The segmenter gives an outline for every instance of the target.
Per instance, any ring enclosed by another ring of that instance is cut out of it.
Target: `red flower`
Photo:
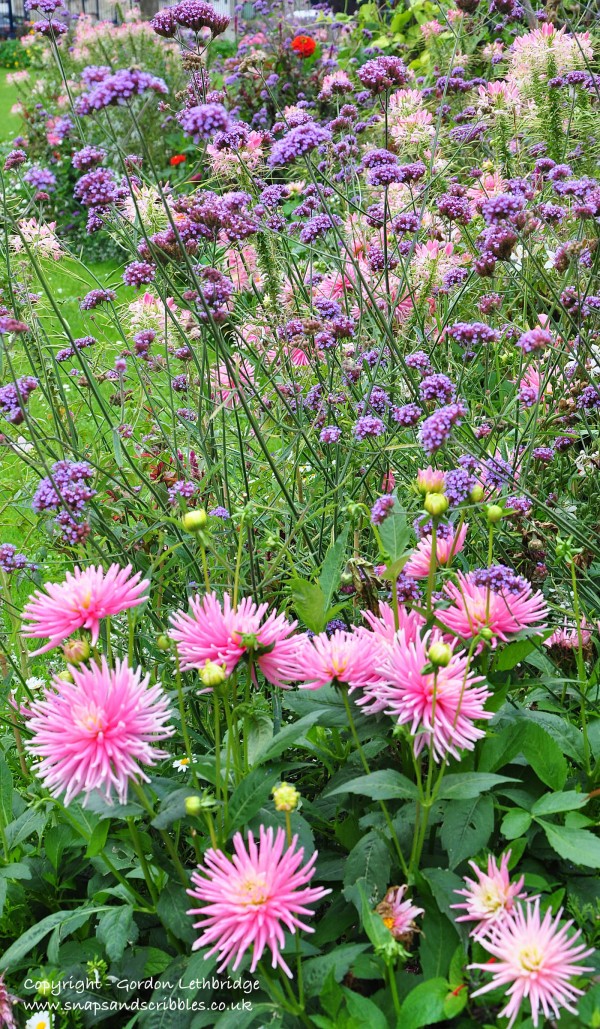
[[[176,154],[170,158],[169,164],[172,166],[177,166],[183,163],[187,160],[186,155],[180,154]]]
[[[296,54],[302,58],[308,58],[315,52],[316,46],[316,42],[312,37],[305,35],[298,35],[292,40],[291,47]]]

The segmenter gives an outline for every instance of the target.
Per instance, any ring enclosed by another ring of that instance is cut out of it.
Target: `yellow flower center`
[[[331,661],[331,669],[334,673],[333,677],[340,678],[345,673],[348,663],[348,657],[340,655],[338,656],[332,656]]]
[[[240,901],[243,906],[259,906],[265,903],[268,898],[268,889],[265,874],[257,874],[246,879],[240,884]]]
[[[519,961],[524,971],[533,972],[539,971],[543,963],[543,955],[536,943],[532,943],[522,948],[519,954]]]

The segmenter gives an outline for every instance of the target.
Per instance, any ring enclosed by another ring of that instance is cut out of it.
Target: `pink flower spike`
[[[110,669],[104,656],[100,665],[94,662],[88,667],[69,667],[73,682],[56,677],[42,699],[32,704],[25,717],[33,737],[26,745],[36,762],[33,770],[54,797],[63,796],[65,807],[77,796],[99,790],[111,804],[113,788],[120,803],[126,803],[129,781],[150,781],[140,766],[153,766],[168,754],[152,748],[151,744],[172,735],[175,729],[166,725],[171,713],[168,699],[160,683],[150,687],[148,674],[143,679],[141,669],[131,670],[126,661],[117,661],[115,669]]]
[[[256,664],[268,681],[277,686],[284,686],[296,676],[295,657],[304,638],[303,634],[291,635],[298,622],[288,622],[285,615],[272,612],[263,622],[268,606],[265,602],[259,606],[250,598],[243,598],[235,610],[232,605],[230,596],[225,594],[222,606],[217,596],[212,593],[201,596],[197,595],[190,601],[190,614],[178,610],[170,619],[172,625],[171,636],[176,642],[182,670],[202,669],[208,660],[224,666],[227,677],[231,674],[241,659],[252,653]]]
[[[204,862],[191,877],[195,888],[187,891],[190,896],[203,902],[203,906],[189,910],[188,915],[201,915],[201,920],[193,925],[203,931],[193,946],[193,951],[210,945],[206,958],[217,953],[221,964],[217,967],[220,973],[233,961],[232,971],[238,968],[245,953],[252,948],[251,974],[255,971],[266,947],[271,951],[273,968],[280,967],[292,979],[292,974],[280,952],[285,945],[285,929],[294,934],[298,930],[315,931],[298,916],[311,916],[313,912],[310,907],[330,893],[329,889],[307,887],[315,871],[316,851],[303,867],[304,848],[297,848],[298,837],[294,836],[290,846],[286,848],[286,834],[281,826],[274,837],[274,830],[261,825],[258,846],[251,831],[246,846],[239,831],[233,838],[234,856],[230,858],[220,850],[208,849],[204,856]]]
[[[554,918],[550,908],[541,919],[539,899],[533,904],[519,905],[494,926],[489,937],[479,939],[482,945],[495,960],[493,964],[489,962],[471,964],[468,969],[479,969],[492,974],[492,981],[474,992],[473,998],[500,987],[510,1000],[498,1016],[509,1018],[507,1029],[511,1029],[525,1000],[529,999],[533,1024],[538,1026],[541,1011],[547,1019],[559,1019],[561,1007],[576,1015],[577,1010],[574,1004],[583,991],[571,984],[571,979],[594,969],[578,964],[594,952],[583,944],[575,944],[581,934],[581,929],[569,937],[568,932],[573,923],[571,919],[560,928],[562,908]]]
[[[457,922],[469,921],[477,923],[470,933],[477,938],[488,932],[508,912],[513,912],[515,900],[526,899],[526,893],[522,889],[524,882],[524,876],[511,883],[508,865],[511,853],[509,849],[502,857],[499,866],[493,854],[488,857],[487,872],[481,869],[472,861],[468,862],[478,879],[464,878],[466,889],[454,891],[466,900],[451,906],[457,909],[464,909],[466,913],[456,918]]]
[[[386,702],[385,711],[399,723],[407,725],[414,738],[414,753],[418,756],[426,745],[430,748],[436,761],[447,761],[449,754],[460,761],[462,750],[473,750],[476,741],[484,736],[484,731],[474,724],[478,720],[491,718],[493,713],[485,711],[484,706],[491,693],[480,684],[484,677],[470,675],[467,654],[463,651],[453,652],[448,665],[437,669],[437,674],[424,670],[429,663],[428,651],[432,644],[440,642],[441,638],[436,631],[417,636],[413,642],[408,642],[403,633],[399,632],[387,650],[387,655],[377,670],[386,682],[378,688],[378,695]]]
[[[113,563],[106,572],[101,566],[82,569],[75,567],[73,573],[67,572],[63,583],[45,583],[45,593],[37,589],[24,607],[22,619],[31,623],[22,629],[23,636],[30,638],[49,637],[49,642],[30,655],[35,656],[57,647],[69,636],[80,629],[90,630],[92,646],[98,642],[101,618],[118,614],[130,608],[140,605],[146,598],[142,595],[149,585],[149,581],[141,578],[140,571],[131,576],[132,565],[122,568]]]
[[[404,567],[403,572],[412,578],[427,578],[430,569],[433,547],[433,539],[431,535],[427,535],[420,540],[415,551]],[[455,532],[451,534],[448,538],[436,537],[435,555],[436,559],[436,567],[449,565],[457,553],[462,551],[468,528],[466,523]]]

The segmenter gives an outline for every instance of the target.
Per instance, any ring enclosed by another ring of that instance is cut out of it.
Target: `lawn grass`
[[[0,142],[8,141],[21,133],[23,129],[23,122],[19,115],[11,113],[11,109],[15,103],[19,100],[19,93],[16,86],[7,84],[6,80],[7,75],[11,74],[11,70],[0,68]]]

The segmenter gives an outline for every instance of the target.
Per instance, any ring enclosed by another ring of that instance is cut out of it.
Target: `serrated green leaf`
[[[531,810],[534,817],[576,810],[585,806],[589,803],[589,797],[587,794],[574,791],[568,791],[564,792],[558,792],[544,795],[535,802]]]
[[[531,825],[532,817],[528,812],[518,808],[515,808],[507,812],[502,821],[501,826],[501,832],[504,837],[509,840],[514,840],[524,835]]]
[[[306,997],[318,996],[328,976],[332,973],[336,982],[340,982],[350,969],[358,956],[368,949],[369,944],[342,944],[328,953],[303,961],[303,974]]]
[[[317,707],[295,722],[284,726],[276,736],[272,738],[262,751],[255,756],[255,764],[262,764],[267,761],[271,761],[278,757],[292,744],[297,744],[301,737],[316,723],[323,713],[323,709]]]
[[[406,512],[395,498],[393,507],[378,528],[379,537],[384,551],[383,557],[389,567],[404,557],[411,533],[407,520]]]
[[[346,549],[349,530],[349,526],[346,526],[333,544],[328,550],[324,559],[318,581],[324,598],[326,611],[328,612],[335,592],[339,585],[341,572]]]
[[[86,857],[91,858],[96,856],[101,853],[106,843],[110,826],[110,821],[106,819],[98,822],[92,832],[86,851]]]
[[[353,1029],[388,1029],[388,1022],[385,1015],[372,1000],[343,986],[343,993]]]
[[[342,784],[329,792],[328,796],[344,793],[358,794],[374,800],[409,799],[418,799],[418,791],[416,785],[405,776],[391,769],[377,771],[351,780]]]
[[[600,868],[600,840],[590,830],[561,826],[539,819],[539,823],[543,828],[550,845],[561,857],[572,862],[577,865],[593,868]]]
[[[474,857],[485,847],[493,831],[494,821],[492,796],[485,794],[467,800],[453,801],[445,805],[441,836],[442,843],[448,855],[450,869],[453,869],[465,859]]]
[[[138,931],[133,918],[134,911],[128,904],[120,907],[111,907],[99,918],[97,929],[97,937],[104,946],[107,955],[111,961],[119,961],[129,943],[133,943],[137,939]]]
[[[323,591],[319,585],[300,578],[293,578],[288,585],[293,608],[306,627],[316,633],[322,632],[326,624],[326,613],[328,605]]]
[[[48,934],[58,926],[68,929],[70,925],[81,924],[81,918],[85,913],[86,919],[95,914],[109,910],[106,905],[80,908],[70,911],[63,911],[55,912],[47,916],[20,936],[18,940],[0,956],[0,973],[19,964],[24,957]]]
[[[438,794],[438,800],[447,800],[451,799],[464,800],[471,799],[506,782],[519,782],[515,778],[488,773],[474,772],[466,772],[446,775]]]
[[[231,796],[228,808],[228,831],[232,833],[246,826],[247,824],[268,800],[273,787],[279,779],[279,774],[270,769],[259,767],[252,770],[238,785]]]
[[[385,841],[374,831],[370,831],[354,846],[347,859],[344,877],[344,897],[355,905],[360,912],[362,905],[361,892],[366,898],[373,908],[383,897],[389,884],[390,865],[390,854]]]
[[[445,1019],[444,1005],[449,988],[447,981],[442,978],[434,978],[420,984],[413,989],[402,1003],[398,1023],[404,1029],[417,1029],[437,1023]]]

